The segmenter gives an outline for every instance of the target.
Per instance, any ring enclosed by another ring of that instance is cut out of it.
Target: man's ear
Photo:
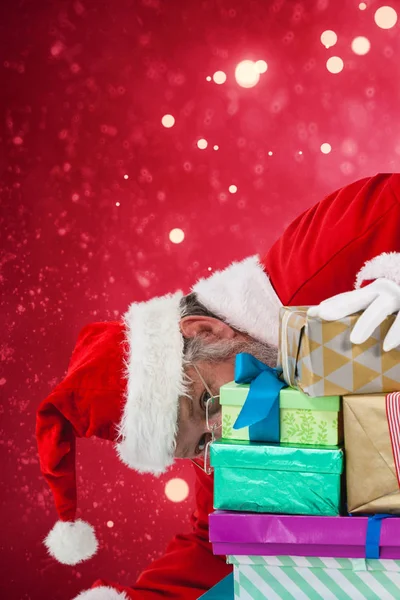
[[[196,336],[212,339],[231,339],[237,336],[237,332],[224,322],[212,317],[202,316],[188,316],[181,319],[180,323],[180,327],[182,334],[185,338],[192,338]]]

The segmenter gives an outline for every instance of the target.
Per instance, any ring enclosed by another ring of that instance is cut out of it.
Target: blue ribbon
[[[367,559],[379,559],[380,549],[380,539],[382,523],[383,519],[394,517],[397,515],[385,514],[377,514],[368,517],[367,529],[366,536],[366,542],[365,555]]]
[[[280,434],[279,395],[282,388],[287,387],[286,383],[280,380],[281,370],[271,368],[248,353],[241,353],[236,356],[235,369],[235,382],[239,384],[250,384],[250,388],[245,402],[232,428],[237,429],[249,426],[249,436],[251,440],[263,440],[273,442],[279,442]]]

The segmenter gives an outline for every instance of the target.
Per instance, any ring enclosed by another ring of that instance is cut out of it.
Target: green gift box
[[[245,440],[249,440],[249,427],[244,427],[240,429],[233,429],[234,424],[247,398],[250,386],[249,384],[238,384],[233,381],[224,385],[220,389],[220,403],[222,411],[222,437],[226,439]],[[264,440],[255,440],[259,442]]]
[[[280,393],[280,441],[285,443],[330,446],[335,446],[341,443],[343,438],[343,431],[341,405],[341,400],[339,396],[332,396],[311,398],[302,392],[291,388],[285,388]]]
[[[221,439],[211,444],[210,449],[211,464],[214,469],[214,508],[218,509],[248,512],[334,516],[340,513],[341,474],[343,469],[343,451],[340,447],[297,446],[290,444],[265,444],[247,441],[235,441]]]
[[[311,398],[302,392],[291,388],[286,388],[281,391],[279,400],[280,408],[280,441],[287,443],[315,445],[337,445],[342,442],[343,434],[340,396],[332,396]],[[251,440],[249,428],[233,429],[234,424],[246,400],[250,385],[231,382],[220,387],[220,402],[222,409],[222,435],[223,439],[242,440]],[[267,438],[252,440],[253,441],[268,441]]]

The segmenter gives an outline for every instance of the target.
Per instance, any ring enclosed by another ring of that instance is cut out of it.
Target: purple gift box
[[[348,558],[364,558],[368,517],[293,516],[217,511],[209,515],[209,534],[215,555],[251,555],[276,556],[285,555],[290,556]],[[380,559],[400,559],[400,517],[383,519],[380,540]]]

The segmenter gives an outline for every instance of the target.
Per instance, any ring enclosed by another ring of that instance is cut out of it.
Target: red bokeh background
[[[181,288],[186,292],[196,279],[247,255],[265,251],[295,216],[331,191],[351,181],[381,171],[400,170],[400,98],[399,25],[383,30],[374,21],[375,10],[386,3],[396,9],[397,1],[367,2],[363,11],[354,0],[272,0],[57,0],[3,2],[0,21],[1,133],[0,156],[1,196],[0,301],[1,305],[0,372],[1,414],[0,441],[3,482],[1,496],[1,560],[0,597],[9,600],[68,600],[99,577],[129,584],[153,558],[159,556],[174,533],[185,531],[193,500],[192,464],[181,462],[161,479],[137,475],[120,464],[110,444],[94,440],[80,441],[77,455],[80,515],[97,527],[102,549],[93,560],[74,568],[62,566],[47,557],[41,541],[56,519],[52,500],[39,472],[34,434],[35,408],[63,375],[80,328],[89,321],[118,318],[131,303]],[[234,68],[242,59],[265,60],[269,67],[255,87],[246,90],[235,82]],[[165,498],[165,483],[176,476],[189,482],[190,496],[179,504]],[[350,49],[353,38],[362,35],[371,41],[371,50],[360,57]],[[338,44],[328,49],[320,42],[321,33],[329,28],[338,34]],[[345,69],[336,75],[327,71],[326,59],[341,56]],[[219,69],[228,75],[222,86],[205,79]],[[170,243],[169,231],[180,228],[186,236],[181,244]],[[177,122],[168,130],[160,124],[163,114],[172,114]],[[196,147],[199,137],[209,141],[206,150]],[[330,154],[320,152],[322,142],[332,145]],[[235,195],[228,191],[230,184],[238,186]]]

